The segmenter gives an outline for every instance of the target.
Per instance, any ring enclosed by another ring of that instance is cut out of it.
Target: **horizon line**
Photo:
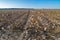
[[[11,7],[13,8],[0,8],[1,9],[60,9],[60,8],[15,8]]]

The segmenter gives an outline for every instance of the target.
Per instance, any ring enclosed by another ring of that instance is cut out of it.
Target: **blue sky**
[[[48,8],[46,9],[51,8],[55,9],[54,8],[60,9],[60,0],[0,0],[0,8]]]

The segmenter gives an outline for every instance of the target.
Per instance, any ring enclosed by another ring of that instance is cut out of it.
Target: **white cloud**
[[[0,2],[0,8],[32,8],[33,6],[32,7],[27,5],[21,4],[17,4],[9,3],[3,2],[5,3]]]
[[[0,3],[0,8],[14,8],[15,6],[11,4],[4,3]]]

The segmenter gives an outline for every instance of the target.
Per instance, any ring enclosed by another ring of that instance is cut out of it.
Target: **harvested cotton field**
[[[15,10],[11,9],[3,9],[5,10],[0,10],[0,40],[60,40],[60,9],[13,9]]]

